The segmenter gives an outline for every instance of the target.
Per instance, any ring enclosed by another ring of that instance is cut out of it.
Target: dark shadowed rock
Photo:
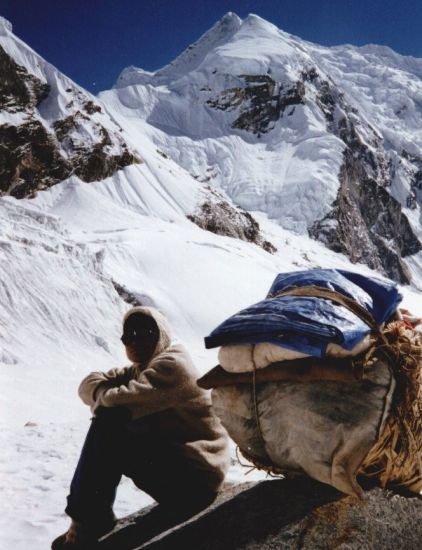
[[[1,76],[0,83],[0,109],[4,109],[10,112],[24,111],[28,107],[35,107],[41,103],[48,95],[51,87],[33,75],[29,74],[25,68],[19,65],[6,53],[4,49],[0,46],[0,72]]]
[[[126,519],[100,546],[101,550],[145,548],[157,550],[170,550],[182,548],[209,550],[229,550],[240,549],[255,550],[292,549],[323,550],[330,549],[383,550],[392,548],[404,550],[416,550],[420,548],[422,502],[420,498],[400,496],[374,487],[366,492],[362,501],[342,495],[332,488],[306,478],[293,480],[277,480],[267,481],[245,487],[233,487],[227,491],[211,506],[203,512],[175,527],[176,520],[158,513],[159,507],[152,508]],[[148,541],[146,536],[155,532],[156,537]],[[160,523],[163,528],[159,535]]]
[[[158,307],[155,301],[147,294],[139,292],[134,292],[130,290],[113,279],[110,280],[113,285],[115,290],[120,297],[128,304],[133,307],[141,306],[152,307],[157,308]]]
[[[66,106],[67,116],[52,122],[53,133],[40,115],[37,108],[53,93],[49,84],[32,74],[24,67],[17,64],[0,46],[0,109],[12,114],[23,113],[17,125],[10,123],[0,125],[0,195],[12,195],[17,198],[32,197],[37,191],[50,187],[74,174],[86,182],[98,181],[110,176],[118,170],[136,162],[142,162],[130,150],[119,134],[117,126],[113,135],[93,116],[98,114],[104,117],[101,106],[91,100],[87,94],[71,86],[66,91],[68,102]]]
[[[17,198],[30,197],[38,190],[44,189],[67,178],[72,172],[72,166],[61,154],[53,137],[38,120],[33,119],[23,124],[16,126],[5,124],[0,127],[0,195],[9,194]]]
[[[413,232],[408,220],[402,211],[401,206],[388,191],[373,179],[367,177],[361,160],[357,160],[350,151],[346,151],[344,163],[339,178],[341,184],[337,198],[330,213],[311,227],[310,234],[322,241],[332,250],[345,253],[354,262],[362,262],[401,283],[409,283],[411,278],[407,268],[402,259],[421,250],[422,245]]]
[[[266,73],[265,75],[238,75],[244,82],[244,86],[231,88],[223,91],[216,97],[208,99],[206,103],[210,107],[220,110],[229,110],[238,109],[238,116],[232,124],[232,128],[245,130],[258,135],[265,133],[273,129],[275,122],[282,117],[286,107],[304,103],[305,88],[303,82],[299,80],[289,87],[275,81]]]
[[[262,236],[259,224],[250,213],[243,210],[230,204],[224,197],[214,190],[208,188],[212,198],[204,203],[199,207],[198,211],[191,215],[187,215],[188,219],[203,229],[214,233],[239,239],[256,244],[268,252],[273,253],[277,251],[276,247],[266,240]]]
[[[376,131],[369,124],[364,131],[371,136],[369,141],[361,137],[362,123],[359,119],[358,112],[347,103],[344,96],[333,83],[320,77],[315,69],[311,75],[304,74],[304,79],[312,82],[317,91],[317,102],[327,121],[327,129],[340,138],[345,143],[344,160],[339,176],[340,188],[332,209],[322,220],[316,221],[309,230],[310,235],[322,241],[332,250],[346,254],[352,262],[362,262],[401,283],[409,283],[411,276],[402,259],[421,250],[422,246],[412,229],[408,220],[402,211],[401,205],[388,191],[394,177],[391,161],[384,149],[382,141]]]

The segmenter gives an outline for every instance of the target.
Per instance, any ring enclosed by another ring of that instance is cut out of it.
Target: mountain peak
[[[173,78],[180,75],[188,73],[196,68],[210,51],[228,41],[240,28],[242,24],[242,20],[233,12],[228,12],[218,21],[194,43],[185,50],[172,62],[168,65],[164,67],[156,73],[157,77],[162,76]]]
[[[213,28],[218,25],[226,26],[228,28],[236,28],[236,30],[239,28],[242,22],[241,18],[235,13],[230,11],[229,11],[211,28]]]
[[[134,67],[125,68],[120,75],[114,87],[119,88],[130,85],[145,84],[154,82],[154,84],[165,84],[170,81],[180,77],[196,69],[201,63],[210,51],[226,42],[240,29],[242,22],[239,16],[233,12],[228,12],[219,20],[195,42],[183,51],[174,61],[160,69],[154,73],[150,73],[141,69]]]
[[[8,31],[12,33],[13,29],[12,23],[5,18],[1,16],[0,17],[0,34],[6,34],[4,33]]]
[[[268,30],[274,30],[274,29],[278,31],[279,29],[273,24],[259,16],[251,13],[244,19],[243,24],[243,25],[247,25],[251,26],[258,27]]]

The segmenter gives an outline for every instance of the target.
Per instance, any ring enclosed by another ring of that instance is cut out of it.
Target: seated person
[[[166,319],[157,310],[147,307],[137,307],[130,310],[124,318],[122,341],[132,365],[128,367],[89,374],[80,385],[79,394],[84,403],[90,406],[94,414],[71,485],[66,512],[72,520],[69,530],[52,543],[53,550],[91,548],[97,540],[114,527],[116,520],[112,509],[117,487],[123,474],[131,478],[136,486],[150,495],[169,512],[183,508],[194,513],[204,508],[214,500],[228,469],[229,460],[227,435],[213,411],[208,393],[196,386],[197,372],[187,351],[181,344],[172,344]]]

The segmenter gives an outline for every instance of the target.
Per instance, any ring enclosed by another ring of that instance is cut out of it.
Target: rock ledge
[[[178,526],[165,525],[168,518],[164,521],[162,530],[155,524],[155,538],[146,539],[146,530],[151,528],[150,517],[157,521],[159,507],[151,508],[129,518],[120,524],[120,528],[104,540],[100,547],[109,550],[114,549],[144,548],[156,550],[168,550],[178,548],[197,548],[203,550],[225,550],[242,549],[253,550],[298,549],[315,550],[338,549],[381,550],[392,548],[404,550],[419,550],[422,537],[422,500],[419,496],[409,497],[374,488],[367,491],[362,501],[341,494],[332,488],[304,478],[295,480],[275,480],[228,488],[214,504],[201,513]]]

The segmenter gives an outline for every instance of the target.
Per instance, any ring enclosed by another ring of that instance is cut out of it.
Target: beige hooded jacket
[[[108,407],[123,406],[131,410],[133,421],[133,429],[142,433],[152,433],[168,444],[178,457],[184,458],[195,467],[208,472],[211,488],[217,490],[223,480],[229,466],[228,437],[218,418],[213,411],[209,393],[197,386],[196,382],[198,374],[186,349],[180,344],[171,344],[170,332],[166,318],[154,308],[144,307],[135,307],[126,314],[124,321],[132,314],[138,312],[152,317],[157,324],[160,332],[158,343],[152,357],[146,365],[134,364],[128,367],[112,369],[107,372],[92,372],[80,383],[79,394],[83,402],[91,407],[93,413],[98,406]]]

